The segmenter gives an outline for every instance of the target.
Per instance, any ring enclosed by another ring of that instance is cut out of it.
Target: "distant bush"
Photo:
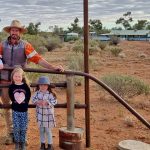
[[[91,39],[90,41],[89,39],[89,46],[92,47],[98,46],[99,42],[100,41],[96,40]]]
[[[102,49],[100,50],[104,50],[107,44],[108,43],[105,43],[101,41],[99,41],[98,46]]]
[[[60,49],[61,45],[61,42],[59,38],[57,37],[52,37],[48,39],[47,40],[45,46],[48,50],[49,51],[55,50],[54,49],[59,47]]]
[[[6,39],[8,35],[8,34],[4,32],[0,32],[0,42]]]
[[[68,65],[68,69],[76,71],[83,71],[84,69],[84,57],[82,53],[77,53],[79,54],[71,54],[68,56],[67,57],[68,63],[67,67]]]
[[[42,53],[40,52],[44,53],[41,51],[41,47],[43,47],[45,51],[47,49],[48,51],[52,51],[54,49],[58,47],[61,47],[61,43],[60,39],[56,36],[51,36],[51,34],[48,38],[46,34],[44,37],[44,33],[42,36],[37,35],[33,35],[25,34],[25,36],[23,36],[23,39],[26,41],[31,43],[36,50],[37,52]]]
[[[84,57],[82,53],[78,53],[76,54],[71,54],[68,56],[67,57],[68,62],[67,65],[69,70],[78,71],[82,71],[83,73],[84,67],[84,58],[83,60]],[[76,76],[75,79],[75,84],[77,85],[81,85],[82,83],[83,78],[79,77]]]
[[[79,53],[75,54],[77,53],[72,54],[72,53],[68,56],[67,56],[66,60],[68,60],[67,67],[69,70],[78,71],[79,71],[83,72],[84,70],[84,57],[83,53]],[[95,59],[91,57],[89,59],[89,67],[93,69],[94,69],[95,65]],[[75,77],[75,84],[77,85],[81,85],[81,83],[83,79],[82,77]]]
[[[95,53],[100,52],[100,49],[96,46],[94,47],[89,47],[89,54],[91,55]]]
[[[72,49],[73,51],[77,53],[85,51],[84,50],[83,44],[78,44],[76,42]]]
[[[99,43],[99,41],[95,40],[90,40],[89,43],[89,54],[93,54],[97,52],[100,52]]]
[[[41,47],[43,47],[45,45],[46,41],[44,37],[37,35],[32,35],[26,34],[23,36],[23,40],[24,40],[32,44],[32,45],[38,53],[44,53],[41,51]],[[40,51],[39,49],[40,47]]]
[[[150,90],[150,87],[141,81],[133,77],[124,75],[107,75],[102,78],[102,81],[111,88],[119,95],[123,97],[130,97],[130,98],[137,95],[144,94],[149,94]]]
[[[115,36],[112,36],[110,40],[110,45],[117,45],[120,41],[119,37]]]
[[[96,52],[99,52],[100,50],[98,44],[99,46],[99,42],[96,40],[90,40],[89,43],[89,53],[92,54]],[[72,50],[77,53],[78,53],[82,52],[83,54],[84,50],[84,45],[82,40],[79,40],[75,42],[73,47]]]
[[[82,71],[83,73],[84,69],[84,57],[83,53],[76,53],[78,54],[75,53],[73,54],[71,54],[67,56],[66,60],[68,60],[67,67],[68,65],[68,69],[76,71]],[[93,69],[94,69],[96,63],[94,57],[90,57],[89,60],[89,67]]]
[[[111,48],[110,50],[113,55],[117,57],[122,50],[123,49],[119,48],[115,47],[116,48]]]

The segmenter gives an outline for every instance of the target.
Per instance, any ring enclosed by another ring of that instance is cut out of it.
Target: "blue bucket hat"
[[[37,84],[45,84],[50,85],[50,81],[48,77],[44,76],[41,76],[39,79]]]

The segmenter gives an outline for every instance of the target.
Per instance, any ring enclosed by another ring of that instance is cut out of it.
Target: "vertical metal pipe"
[[[72,75],[68,75],[66,76],[67,82],[67,130],[72,131],[74,131],[75,126],[74,123],[74,76]]]
[[[89,33],[88,29],[89,31],[88,26],[88,0],[84,0],[84,71],[85,73],[89,73],[89,57],[88,42],[88,31]],[[90,109],[89,94],[89,78],[85,77],[85,103],[87,106],[87,108],[85,110],[85,117],[86,133],[86,147],[90,147]]]

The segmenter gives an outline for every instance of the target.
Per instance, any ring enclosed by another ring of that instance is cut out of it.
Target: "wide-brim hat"
[[[41,85],[46,84],[46,85],[50,85],[50,81],[48,77],[46,76],[41,76],[38,81],[37,84]]]
[[[16,28],[20,29],[20,33],[24,33],[28,31],[27,30],[24,26],[22,26],[21,22],[17,20],[13,20],[11,23],[11,25],[9,26],[4,27],[3,30],[8,33],[9,33],[11,28]]]

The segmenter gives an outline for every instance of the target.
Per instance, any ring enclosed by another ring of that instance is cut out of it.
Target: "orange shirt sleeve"
[[[41,56],[38,54],[30,43],[25,43],[25,53],[27,57],[27,59],[31,62],[33,62],[37,64],[38,63],[41,58],[42,60],[42,56]]]

